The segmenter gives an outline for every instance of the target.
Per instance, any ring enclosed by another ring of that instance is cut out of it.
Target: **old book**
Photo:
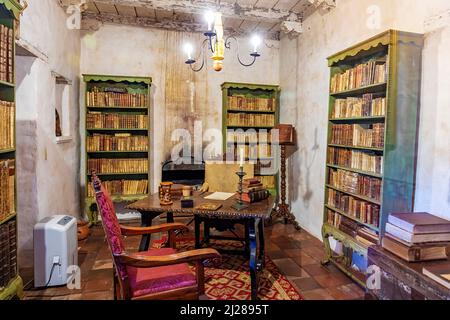
[[[446,263],[446,264],[437,265],[433,266],[429,266],[423,267],[423,274],[427,276],[445,287],[449,289],[450,289],[450,263]]]
[[[195,209],[200,210],[211,211],[215,211],[222,207],[222,204],[212,203],[205,203],[196,207]]]
[[[450,242],[450,233],[446,233],[424,234],[414,234],[400,228],[389,223],[386,223],[386,232],[389,233],[395,237],[407,242],[415,244],[422,243],[448,242]]]
[[[433,245],[434,244],[414,245],[408,245],[398,239],[398,240],[391,236],[387,234],[382,240],[382,247],[390,252],[403,259],[409,262],[415,262],[436,260],[447,259],[447,251],[450,247],[450,243],[439,244]]]
[[[428,213],[395,213],[389,215],[388,219],[389,223],[411,233],[417,234],[438,233],[450,233],[450,221],[437,217]]]

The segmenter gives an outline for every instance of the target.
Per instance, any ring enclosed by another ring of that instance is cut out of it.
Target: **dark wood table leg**
[[[210,240],[210,224],[208,220],[206,219],[204,222],[203,226],[204,230],[203,229],[204,236],[203,243],[207,245],[209,244]]]
[[[248,223],[249,240],[250,246],[250,257],[249,264],[250,268],[251,288],[251,300],[257,300],[258,296],[258,286],[257,253],[257,242],[256,227],[259,219],[249,219],[247,223]]]
[[[148,227],[152,225],[152,221],[154,217],[153,213],[147,212],[141,212],[141,226],[144,227]],[[146,234],[148,235],[143,235],[140,242],[139,249],[140,252],[145,251],[147,251],[149,247],[151,239],[151,234]]]
[[[195,247],[196,249],[200,249],[201,246],[200,241],[200,227],[201,221],[199,217],[197,216],[194,217],[195,231]]]
[[[265,267],[265,262],[266,264],[265,257],[265,248],[264,229],[264,222],[263,220],[259,220],[258,224],[258,228],[259,248],[259,253],[258,257],[259,263],[259,270],[262,271]]]

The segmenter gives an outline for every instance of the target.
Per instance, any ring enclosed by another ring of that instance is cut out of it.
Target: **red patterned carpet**
[[[227,254],[222,254],[222,260],[220,264],[214,264],[210,263],[205,266],[205,288],[207,296],[213,300],[250,300],[251,292],[249,268],[247,259],[242,256]],[[262,300],[302,300],[301,295],[288,280],[285,276],[281,274],[277,267],[270,258],[266,256],[266,266],[264,271],[260,274],[259,291],[259,298]],[[217,241],[211,240],[211,248],[234,249],[241,249],[242,245],[238,242],[232,241]],[[181,239],[177,241],[177,246],[179,250],[192,250],[195,242],[191,239]],[[153,246],[158,246],[158,243],[154,243]]]

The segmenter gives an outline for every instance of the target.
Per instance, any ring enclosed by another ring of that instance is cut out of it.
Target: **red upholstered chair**
[[[114,299],[150,300],[155,299],[159,300],[166,299],[186,299],[190,300],[197,299],[204,294],[204,272],[203,261],[211,259],[220,259],[220,255],[216,250],[210,249],[195,250],[178,253],[175,248],[175,241],[171,241],[171,248],[151,249],[146,252],[130,253],[126,252],[123,242],[123,236],[139,236],[146,234],[165,232],[172,233],[171,239],[175,238],[172,234],[177,230],[188,230],[185,225],[178,223],[172,223],[149,227],[126,227],[120,225],[116,216],[113,203],[107,191],[102,185],[94,171],[92,177],[97,203],[102,220],[103,227],[111,250],[115,270],[114,275]],[[196,262],[195,274],[189,269],[188,262]]]

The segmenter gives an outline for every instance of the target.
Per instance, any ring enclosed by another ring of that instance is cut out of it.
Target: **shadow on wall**
[[[33,235],[32,230],[38,219],[36,212],[38,207],[38,200],[36,167],[37,163],[37,137],[36,133],[37,127],[35,121],[17,121],[17,155],[16,159],[17,185],[17,196],[19,220],[18,218],[19,246],[18,250],[20,267],[33,265],[32,256],[28,253],[33,247]]]
[[[295,154],[289,154],[291,160],[289,166],[289,172],[292,173],[288,175],[289,183],[289,198],[291,203],[299,200],[301,186],[303,186],[304,193],[300,196],[304,204],[304,207],[308,208],[310,204],[310,201],[314,194],[314,193],[311,187],[311,170],[317,156],[317,151],[319,150],[318,137],[318,128],[316,127],[314,131],[314,145],[309,149],[303,146],[299,148]],[[297,147],[300,146],[305,143],[299,140]],[[303,168],[305,168],[305,172],[303,172]]]

